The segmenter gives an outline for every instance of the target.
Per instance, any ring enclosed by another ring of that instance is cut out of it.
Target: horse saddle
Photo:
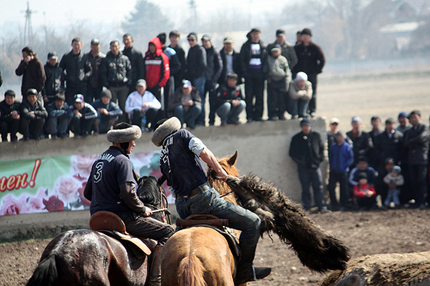
[[[114,213],[107,211],[100,211],[95,213],[91,216],[89,225],[92,230],[98,231],[116,239],[120,241],[124,246],[132,251],[136,257],[140,259],[147,255],[148,257],[156,246],[156,242],[151,239],[142,240],[127,233],[125,224],[119,216]]]
[[[228,219],[221,219],[213,215],[207,214],[197,214],[189,216],[185,219],[176,219],[176,225],[182,228],[198,227],[207,227],[215,230],[225,237],[234,256],[237,260],[241,255],[241,253],[237,236],[235,234],[232,229],[228,228]]]

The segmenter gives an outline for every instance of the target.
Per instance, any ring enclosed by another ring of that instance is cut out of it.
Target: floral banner
[[[83,192],[94,161],[98,158],[99,154],[93,154],[91,155],[81,155],[50,157],[23,160],[3,161],[0,164],[0,216],[4,215],[71,210],[78,210],[89,209],[90,202],[84,197]],[[148,152],[132,153],[130,156],[134,171],[141,176],[153,176],[160,177],[159,163],[160,153],[159,151]],[[164,185],[169,201],[173,202],[173,198],[168,190],[166,185]]]

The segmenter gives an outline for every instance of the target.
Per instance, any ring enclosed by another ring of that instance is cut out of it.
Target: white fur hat
[[[157,147],[161,146],[165,138],[171,134],[181,129],[182,124],[181,123],[179,119],[175,117],[172,117],[160,125],[154,132],[151,140]]]
[[[297,81],[295,82],[303,80],[306,81],[308,80],[308,77],[306,73],[302,72],[298,72],[295,79],[293,80]]]
[[[132,125],[131,127],[123,129],[113,129],[108,131],[107,134],[107,138],[109,142],[116,143],[123,143],[132,141],[140,138],[142,134],[141,131],[140,127],[136,125]]]

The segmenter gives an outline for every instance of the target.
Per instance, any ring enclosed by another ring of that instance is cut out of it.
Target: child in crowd
[[[357,185],[355,186],[353,191],[354,199],[356,204],[360,209],[363,208],[368,210],[375,206],[376,200],[375,201],[376,196],[376,192],[374,188],[373,184],[369,184],[367,179],[367,175],[365,172],[361,172],[358,176],[359,180]]]
[[[388,195],[385,201],[384,202],[384,206],[389,208],[391,201],[393,201],[397,209],[400,205],[399,196],[400,192],[400,188],[399,187],[403,185],[404,181],[403,177],[401,173],[401,168],[398,166],[394,166],[391,172],[390,172],[384,177],[384,181],[388,186]]]

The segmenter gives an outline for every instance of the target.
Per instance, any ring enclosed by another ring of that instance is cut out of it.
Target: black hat
[[[359,181],[361,179],[367,179],[367,175],[366,172],[360,172],[358,176]]]
[[[360,156],[358,159],[358,163],[359,162],[361,161],[362,162],[368,162],[368,158],[364,156]]]
[[[233,78],[237,80],[238,79],[238,75],[235,73],[229,73],[227,76],[227,78]]]
[[[301,33],[303,35],[308,35],[312,37],[312,31],[308,28],[304,28]]]
[[[101,97],[104,97],[105,96],[109,98],[110,99],[112,99],[112,94],[110,90],[108,89],[106,89],[101,92]]]
[[[58,59],[58,56],[56,52],[50,52],[49,54],[48,52],[47,59],[49,60],[54,59]]]
[[[277,29],[276,32],[276,36],[286,36],[286,34],[284,30],[282,29]]]
[[[303,118],[300,123],[300,126],[307,125],[312,126],[311,121],[307,118]]]
[[[205,34],[204,34],[201,39],[203,42],[203,40],[208,41],[212,40],[211,39],[211,37],[209,35]]]
[[[99,39],[92,39],[91,41],[91,45],[99,45],[100,43]]]
[[[257,27],[254,27],[254,29],[253,27],[249,33],[251,33],[256,32],[261,33],[261,29]]]
[[[37,95],[38,93],[36,89],[30,88],[32,89],[28,89],[26,93],[26,95]]]
[[[62,93],[58,93],[54,96],[54,100],[60,100],[65,101],[65,95]]]
[[[394,124],[395,123],[394,119],[390,117],[391,118],[387,118],[385,121],[385,124]]]

